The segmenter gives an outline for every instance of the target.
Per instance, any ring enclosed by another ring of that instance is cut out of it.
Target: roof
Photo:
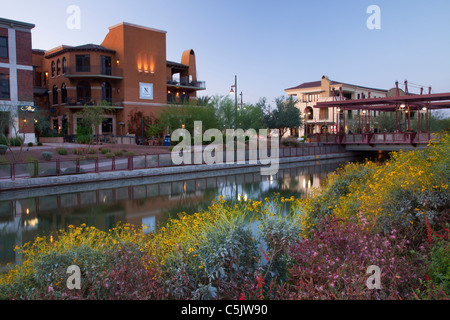
[[[167,66],[171,67],[175,67],[181,69],[186,69],[190,67],[187,65],[167,60],[166,62]]]
[[[284,90],[301,89],[316,87],[320,87],[321,85],[321,81],[315,81],[311,82],[306,82],[299,85],[298,86],[286,89]]]
[[[284,90],[290,90],[303,89],[316,87],[320,87],[321,85],[321,81],[315,81],[311,82],[306,82],[299,85],[298,86],[286,89]],[[333,85],[337,85],[341,84],[342,85],[360,88],[365,89],[375,90],[378,91],[387,92],[387,90],[383,89],[381,89],[366,87],[358,85],[350,84],[342,82],[330,80],[330,84]]]
[[[64,53],[66,52],[77,51],[98,51],[112,53],[116,53],[116,51],[102,46],[101,45],[91,44],[84,44],[86,45],[74,46],[76,47],[70,46],[63,46],[59,47],[59,51],[58,48],[56,51],[49,53],[51,54],[46,55],[46,58],[50,58]]]
[[[126,22],[121,22],[119,23],[114,25],[110,27],[109,26],[109,30],[116,28],[120,26],[127,26],[131,27],[138,28],[150,31],[157,32],[165,34],[168,32],[163,30],[148,27],[139,25]]]
[[[36,26],[33,24],[27,23],[19,21],[2,18],[0,18],[0,24],[7,25],[11,27],[21,27],[27,29],[32,29]]]

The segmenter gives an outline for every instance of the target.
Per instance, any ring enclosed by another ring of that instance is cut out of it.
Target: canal
[[[6,191],[0,192],[0,269],[9,263],[14,264],[21,260],[14,248],[34,240],[38,236],[48,235],[71,225],[78,226],[84,223],[102,230],[108,230],[119,222],[132,224],[136,226],[146,225],[149,232],[168,219],[177,217],[179,212],[193,213],[207,208],[216,197],[222,196],[231,201],[238,199],[262,200],[276,192],[285,197],[306,197],[315,188],[320,188],[327,179],[327,175],[346,162],[362,160],[357,158],[343,158],[339,159],[294,163],[281,165],[278,173],[273,176],[261,176],[258,167],[203,172],[173,176],[154,177],[55,187],[11,192]]]

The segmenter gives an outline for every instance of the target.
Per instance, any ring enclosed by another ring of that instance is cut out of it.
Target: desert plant
[[[52,152],[44,151],[46,152],[42,152],[42,154],[41,154],[44,159],[48,161],[52,159],[53,158],[53,154]]]
[[[56,150],[59,155],[68,155],[68,150],[64,148],[59,148],[57,149]]]

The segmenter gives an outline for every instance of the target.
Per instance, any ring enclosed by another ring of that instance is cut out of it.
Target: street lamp
[[[237,99],[237,75],[235,75],[235,84],[231,86],[230,94],[231,96],[234,92],[235,98],[235,122],[234,120],[235,126],[235,130],[237,127],[237,108],[238,104]],[[234,87],[234,91],[233,89]]]

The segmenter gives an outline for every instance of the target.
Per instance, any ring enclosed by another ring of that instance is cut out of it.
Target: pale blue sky
[[[106,1],[102,0],[49,0],[35,1],[22,0],[10,1],[2,0],[0,17],[28,22],[36,24],[33,34],[33,48],[46,50],[62,44],[77,45],[102,42],[111,25],[124,21],[167,31],[167,60],[180,61],[182,51],[193,48],[197,57],[198,79],[206,81],[207,89],[198,95],[226,95],[234,81],[234,75],[238,75],[238,90],[243,92],[244,102],[253,104],[261,97],[267,97],[271,104],[274,98],[284,94],[284,89],[309,81],[317,81],[324,74],[335,80],[379,88],[392,88],[397,79],[402,85],[406,78],[410,82],[433,87],[433,92],[450,92],[450,0],[383,0],[297,1],[215,0],[155,0]],[[369,30],[365,24],[370,15],[366,13],[368,5],[378,5],[381,10],[381,30]],[[65,24],[69,16],[66,12],[68,5],[78,5],[81,10],[81,29],[69,30]]]

